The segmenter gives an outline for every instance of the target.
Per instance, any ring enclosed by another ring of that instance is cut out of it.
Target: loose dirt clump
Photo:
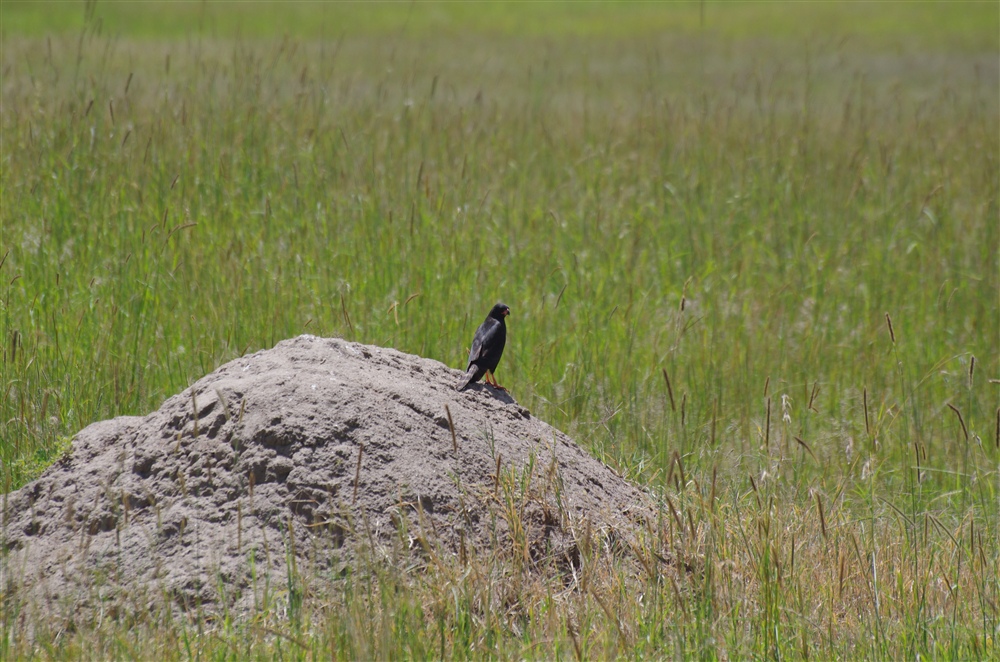
[[[303,335],[222,366],[145,417],[122,417],[93,424],[76,435],[70,452],[34,482],[4,497],[0,543],[3,590],[39,614],[61,617],[169,608],[248,611],[267,587],[285,589],[294,575],[333,580],[350,572],[358,557],[415,568],[429,560],[503,553],[530,572],[572,578],[583,554],[596,549],[627,556],[653,521],[647,496],[583,451],[566,435],[535,418],[507,394],[479,384],[462,393],[453,389],[460,373],[437,362],[393,350]]]

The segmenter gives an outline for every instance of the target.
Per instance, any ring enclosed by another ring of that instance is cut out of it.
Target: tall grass
[[[337,600],[303,604],[295,620],[268,609],[249,623],[190,624],[146,618],[132,628],[113,622],[31,640],[9,610],[4,612],[5,653],[137,655],[305,657],[496,656],[902,657],[988,658],[997,655],[1000,551],[998,167],[996,7],[966,5],[983,16],[973,32],[948,6],[921,5],[914,26],[934,13],[944,35],[900,34],[898,6],[866,7],[864,26],[835,11],[837,31],[767,41],[767,13],[709,14],[707,26],[686,8],[676,31],[621,34],[611,18],[568,32],[453,30],[441,41],[427,28],[372,27],[361,37],[326,20],[332,39],[214,34],[137,40],[110,30],[120,10],[92,6],[73,30],[32,37],[4,31],[0,235],[0,456],[4,491],[18,488],[61,452],[74,432],[97,419],[145,412],[226,360],[305,332],[392,346],[459,366],[472,331],[496,299],[513,307],[501,379],[531,411],[570,433],[605,462],[662,497],[678,566],[649,572],[638,591],[612,573],[588,593],[513,584],[502,554],[480,573],[453,573],[446,562],[423,577],[372,571],[335,584]],[[483,608],[508,590],[508,610]],[[648,20],[673,26],[668,9]],[[874,25],[894,25],[884,42]],[[34,25],[6,8],[15,25]]]

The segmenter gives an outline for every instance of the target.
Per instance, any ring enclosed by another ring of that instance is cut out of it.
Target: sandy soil
[[[298,573],[332,581],[350,571],[358,556],[416,568],[428,558],[508,551],[522,556],[530,572],[571,574],[580,561],[579,543],[587,531],[608,550],[627,550],[648,523],[651,511],[647,497],[554,428],[537,419],[505,393],[479,383],[463,393],[453,389],[461,373],[438,362],[384,348],[304,335],[222,366],[144,417],[122,417],[90,425],[75,437],[71,451],[34,482],[4,497],[1,538],[2,586],[32,612],[65,618],[101,610],[111,614],[162,607],[247,610],[259,599],[265,578],[273,591],[284,588],[290,559]]]

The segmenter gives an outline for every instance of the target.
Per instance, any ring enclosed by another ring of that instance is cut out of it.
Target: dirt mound
[[[281,588],[289,571],[321,578],[342,576],[362,550],[369,558],[406,562],[411,568],[431,556],[463,556],[505,549],[532,572],[571,574],[580,561],[579,540],[603,540],[605,549],[626,550],[650,520],[646,496],[506,395],[479,384],[460,394],[453,388],[461,373],[437,362],[393,350],[303,335],[222,366],[145,417],[122,417],[93,424],[78,434],[69,453],[34,482],[5,497],[2,533],[3,588],[41,613],[68,616],[100,606],[105,611],[156,609],[162,604],[210,609],[223,605],[238,611],[252,607],[264,582]]]

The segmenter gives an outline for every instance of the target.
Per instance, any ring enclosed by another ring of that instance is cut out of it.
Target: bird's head
[[[510,309],[506,304],[497,302],[493,307],[490,313],[490,317],[503,321],[510,313]]]

